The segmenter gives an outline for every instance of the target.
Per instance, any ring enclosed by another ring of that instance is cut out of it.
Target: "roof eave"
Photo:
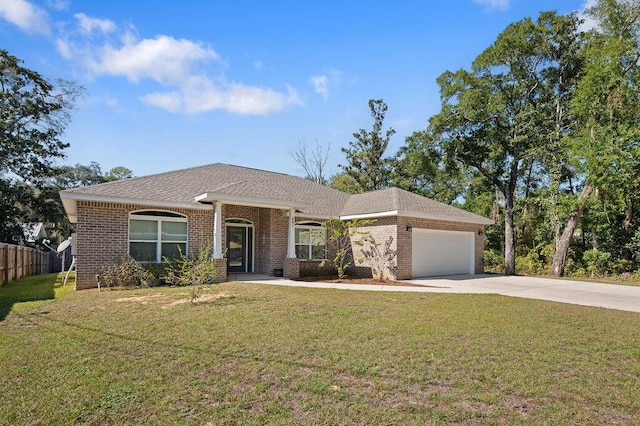
[[[206,192],[199,195],[194,198],[198,203],[207,203],[220,202],[224,204],[232,204],[245,206],[266,208],[285,209],[303,209],[309,207],[309,205],[304,203],[280,200],[265,198],[240,196],[218,193],[210,193]]]
[[[206,204],[168,201],[159,200],[108,196],[65,191],[61,191],[59,194],[68,217],[71,223],[77,223],[77,201],[88,201],[112,203],[131,204],[137,204],[152,207],[179,208],[201,210],[212,210],[211,206]]]
[[[478,216],[465,218],[428,213],[397,210],[390,211],[376,212],[359,214],[341,215],[340,219],[344,220],[359,219],[370,219],[374,218],[398,216],[415,218],[437,220],[451,222],[466,223],[482,225],[490,225],[495,224],[493,220]]]

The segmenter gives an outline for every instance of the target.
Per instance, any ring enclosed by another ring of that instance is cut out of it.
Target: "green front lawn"
[[[640,314],[499,296],[387,293],[280,287],[235,283],[206,287],[198,303],[190,304],[190,288],[162,288],[100,292],[92,290],[60,294],[50,276],[53,299],[44,295],[40,301],[24,301],[14,295],[0,326],[0,387],[3,397],[0,424],[364,424],[594,424],[637,424],[640,420]],[[19,282],[0,288],[0,301],[21,284],[25,290],[35,283]]]

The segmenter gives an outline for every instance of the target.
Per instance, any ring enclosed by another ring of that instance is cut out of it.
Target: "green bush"
[[[497,253],[491,250],[484,250],[484,268],[485,272],[490,273],[504,273],[504,259],[501,254]]]
[[[145,287],[150,285],[152,274],[148,271],[139,263],[131,257],[120,258],[115,265],[108,265],[103,267],[99,276],[99,286],[102,288],[122,288]]]
[[[195,256],[188,256],[180,252],[180,255],[174,259],[165,258],[166,268],[163,278],[167,283],[179,286],[192,286],[192,301],[195,301],[200,295],[201,286],[205,284],[211,284],[219,282],[218,268],[215,262],[211,257],[213,245],[210,243],[200,247]]]
[[[598,250],[587,250],[583,255],[583,261],[586,263],[587,269],[590,273],[591,277],[595,277],[604,276],[609,273],[609,262],[611,258],[611,253],[607,252],[603,252]]]
[[[164,275],[166,274],[167,264],[165,263],[144,263],[140,265],[145,269],[145,270],[149,272],[152,277],[150,281],[155,283],[158,285],[167,284],[164,280]]]

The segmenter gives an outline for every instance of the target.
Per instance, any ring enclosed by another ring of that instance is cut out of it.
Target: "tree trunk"
[[[514,198],[514,193],[507,193],[505,199],[505,272],[506,275],[515,275],[515,232],[513,212]]]
[[[569,219],[559,240],[556,241],[556,251],[553,259],[552,270],[552,275],[557,276],[563,276],[566,263],[566,258],[569,247],[576,228],[585,208],[588,196],[591,194],[592,188],[589,184],[586,184],[579,197],[578,204],[573,213]]]

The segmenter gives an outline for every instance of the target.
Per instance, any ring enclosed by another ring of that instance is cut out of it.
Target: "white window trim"
[[[309,249],[309,258],[298,258],[301,260],[325,260],[327,257],[327,245],[326,241],[327,239],[326,230],[320,222],[310,221],[303,221],[295,224],[295,230],[307,230],[319,232],[323,233],[322,237],[325,243],[324,256],[323,258],[314,258],[312,257],[314,245],[310,239],[308,244],[302,244],[295,241],[295,247],[302,246],[307,246]]]
[[[162,245],[168,243],[185,244],[185,249],[184,256],[188,255],[189,246],[188,242],[189,228],[188,218],[180,213],[170,211],[145,209],[145,210],[134,211],[129,213],[128,228],[128,255],[131,256],[130,251],[130,243],[155,243],[156,247],[156,261],[137,261],[140,263],[162,263]],[[131,219],[136,220],[156,221],[158,223],[156,240],[134,240],[130,238]],[[187,223],[187,236],[186,240],[162,240],[162,222],[172,222]],[[152,211],[160,213],[165,213],[175,215],[180,215],[180,217],[165,216],[157,215],[145,215],[135,214],[138,212],[143,212],[146,211]]]

